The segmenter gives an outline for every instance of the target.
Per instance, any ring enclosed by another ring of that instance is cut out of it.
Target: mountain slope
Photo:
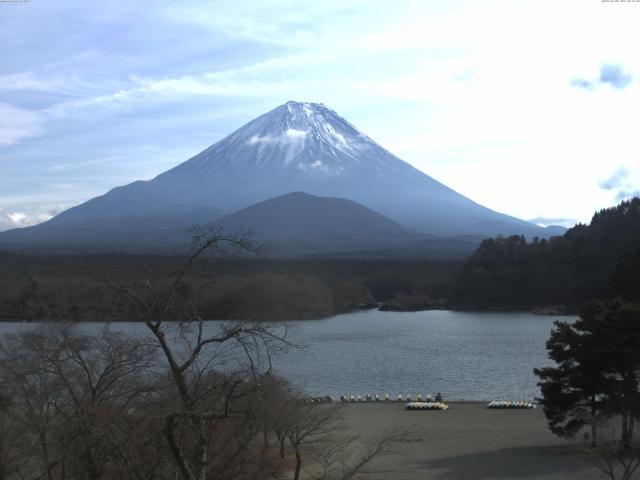
[[[384,249],[403,247],[424,236],[409,231],[391,220],[355,202],[339,198],[318,197],[301,192],[295,192],[270,199],[250,206],[230,215],[218,219],[215,223],[230,232],[242,230],[251,230],[259,242],[266,242],[279,253],[321,252],[353,250]]]
[[[250,206],[230,215],[218,219],[216,223],[229,229],[241,227],[250,228],[259,234],[269,238],[280,237],[293,237],[326,235],[372,237],[416,236],[395,222],[355,202],[339,198],[318,197],[301,192],[294,192],[270,199]]]
[[[140,181],[118,188],[62,213],[50,221],[51,225],[124,215],[147,216],[154,212],[179,214],[203,205],[213,205],[227,212],[232,212],[258,202],[293,191],[302,191],[314,195],[350,199],[376,211],[412,230],[435,235],[465,235],[488,236],[503,234],[547,235],[541,227],[488,209],[459,194],[391,154],[323,104],[289,102],[257,118],[189,160],[149,181]]]
[[[123,251],[150,251],[182,249],[189,239],[188,229],[196,224],[210,224],[221,216],[221,211],[213,207],[200,207],[180,214],[170,215],[151,214],[145,215],[127,215],[106,217],[66,222],[48,222],[35,226],[12,230],[0,234],[0,247],[15,249],[67,250],[96,251],[112,250]]]

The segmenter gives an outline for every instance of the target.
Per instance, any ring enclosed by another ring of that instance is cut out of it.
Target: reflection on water
[[[294,341],[306,347],[274,358],[274,370],[292,381],[310,395],[358,395],[375,394],[406,395],[442,393],[445,399],[485,400],[490,399],[533,399],[539,394],[532,368],[549,365],[544,346],[556,317],[543,317],[525,313],[491,313],[436,311],[403,313],[393,312],[363,311],[322,320],[287,322],[295,332]],[[144,325],[131,323],[118,323],[113,326],[135,335],[146,335]],[[0,323],[0,333],[25,328],[26,324]],[[87,324],[84,328],[99,328],[99,324]],[[210,322],[211,329],[217,322]]]

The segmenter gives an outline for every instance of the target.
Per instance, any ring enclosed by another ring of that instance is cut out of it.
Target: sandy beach
[[[427,479],[459,480],[468,479],[528,479],[532,480],[591,479],[606,478],[585,460],[569,453],[570,442],[560,439],[549,432],[542,409],[528,410],[489,410],[481,403],[451,402],[447,411],[407,411],[403,402],[377,403],[347,404],[344,409],[344,421],[347,433],[371,437],[379,436],[395,426],[414,428],[417,432],[414,439],[399,444],[395,448],[398,452],[377,460],[371,464],[365,477],[378,480]]]

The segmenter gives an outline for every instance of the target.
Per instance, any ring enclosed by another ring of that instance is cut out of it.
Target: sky
[[[149,179],[193,156],[257,116],[289,100],[324,103],[392,153],[469,198],[492,209],[543,225],[588,222],[594,212],[640,193],[640,2],[591,0],[306,1],[298,0],[88,2],[83,0],[0,0],[0,231],[42,222],[63,210],[116,187],[140,179]]]

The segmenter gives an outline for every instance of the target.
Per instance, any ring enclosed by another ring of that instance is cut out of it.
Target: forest
[[[460,267],[460,261],[416,259],[272,259],[255,257],[210,258],[193,266],[183,286],[182,296],[206,318],[213,319],[274,320],[320,318],[364,308],[375,308],[384,301],[392,309],[421,308],[446,305],[452,283]],[[25,255],[2,252],[0,259],[3,267],[0,273],[0,318],[7,320],[23,320],[53,319],[110,321],[131,320],[133,313],[128,302],[119,295],[116,287],[141,285],[151,279],[159,285],[166,284],[184,262],[183,257],[120,255]]]
[[[271,258],[257,254],[240,256],[213,256],[193,266],[182,288],[183,299],[208,319],[275,320],[320,318],[364,308],[405,311],[441,308],[491,310],[528,310],[552,314],[578,312],[589,299],[606,296],[613,291],[632,297],[640,290],[638,275],[640,262],[640,198],[636,198],[595,213],[589,225],[579,224],[567,231],[563,236],[528,240],[522,236],[500,237],[485,240],[467,260],[415,258]],[[96,255],[41,255],[0,252],[0,320],[38,320],[42,319],[120,321],[133,319],[130,304],[118,294],[118,286],[140,286],[151,280],[163,286],[186,259],[178,256],[105,254]]]
[[[640,198],[634,198],[618,205],[595,213],[589,225],[579,224],[569,230],[563,236],[527,241],[523,236],[502,237],[484,240],[478,249],[467,259],[455,281],[450,302],[457,306],[470,309],[520,309],[527,310],[550,306],[549,313],[578,311],[590,299],[609,295],[613,290],[626,292],[629,296],[638,291],[638,263],[640,256]]]

